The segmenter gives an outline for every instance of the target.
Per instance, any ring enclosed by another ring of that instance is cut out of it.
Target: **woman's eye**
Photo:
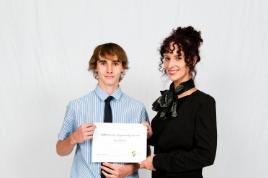
[[[164,61],[169,61],[171,59],[169,58],[164,58]]]

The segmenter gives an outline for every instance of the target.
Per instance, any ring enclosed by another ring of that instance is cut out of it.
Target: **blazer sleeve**
[[[149,138],[147,140],[147,144],[153,146],[155,146],[155,142],[156,144],[155,139],[155,134],[154,134]],[[153,118],[157,118],[158,116],[158,112],[157,115]],[[151,126],[153,125],[153,121],[152,119]]]
[[[217,142],[216,114],[215,100],[209,96],[206,100],[201,102],[198,110],[197,111],[196,128],[194,138],[194,145],[193,149],[189,151],[181,150],[177,150],[172,152],[160,154],[155,155],[153,159],[153,164],[156,170],[160,170],[170,172],[181,172],[189,170],[199,169],[209,165],[213,164],[215,158]]]
[[[153,146],[155,146],[154,137],[154,135],[151,136],[151,137],[147,139],[147,144]]]

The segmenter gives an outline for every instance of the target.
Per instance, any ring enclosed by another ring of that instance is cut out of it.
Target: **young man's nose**
[[[111,65],[107,65],[107,73],[112,73],[113,69],[113,66]]]

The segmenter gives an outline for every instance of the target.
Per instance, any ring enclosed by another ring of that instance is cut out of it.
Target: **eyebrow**
[[[118,59],[116,60],[105,59],[101,59],[99,60],[97,61],[100,62],[106,62],[106,60],[109,60],[113,62],[123,62]]]

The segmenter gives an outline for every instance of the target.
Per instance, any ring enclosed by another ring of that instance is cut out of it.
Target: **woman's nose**
[[[170,68],[174,66],[175,65],[174,61],[176,60],[173,59],[169,59],[171,60],[167,61],[166,66],[166,68]]]

